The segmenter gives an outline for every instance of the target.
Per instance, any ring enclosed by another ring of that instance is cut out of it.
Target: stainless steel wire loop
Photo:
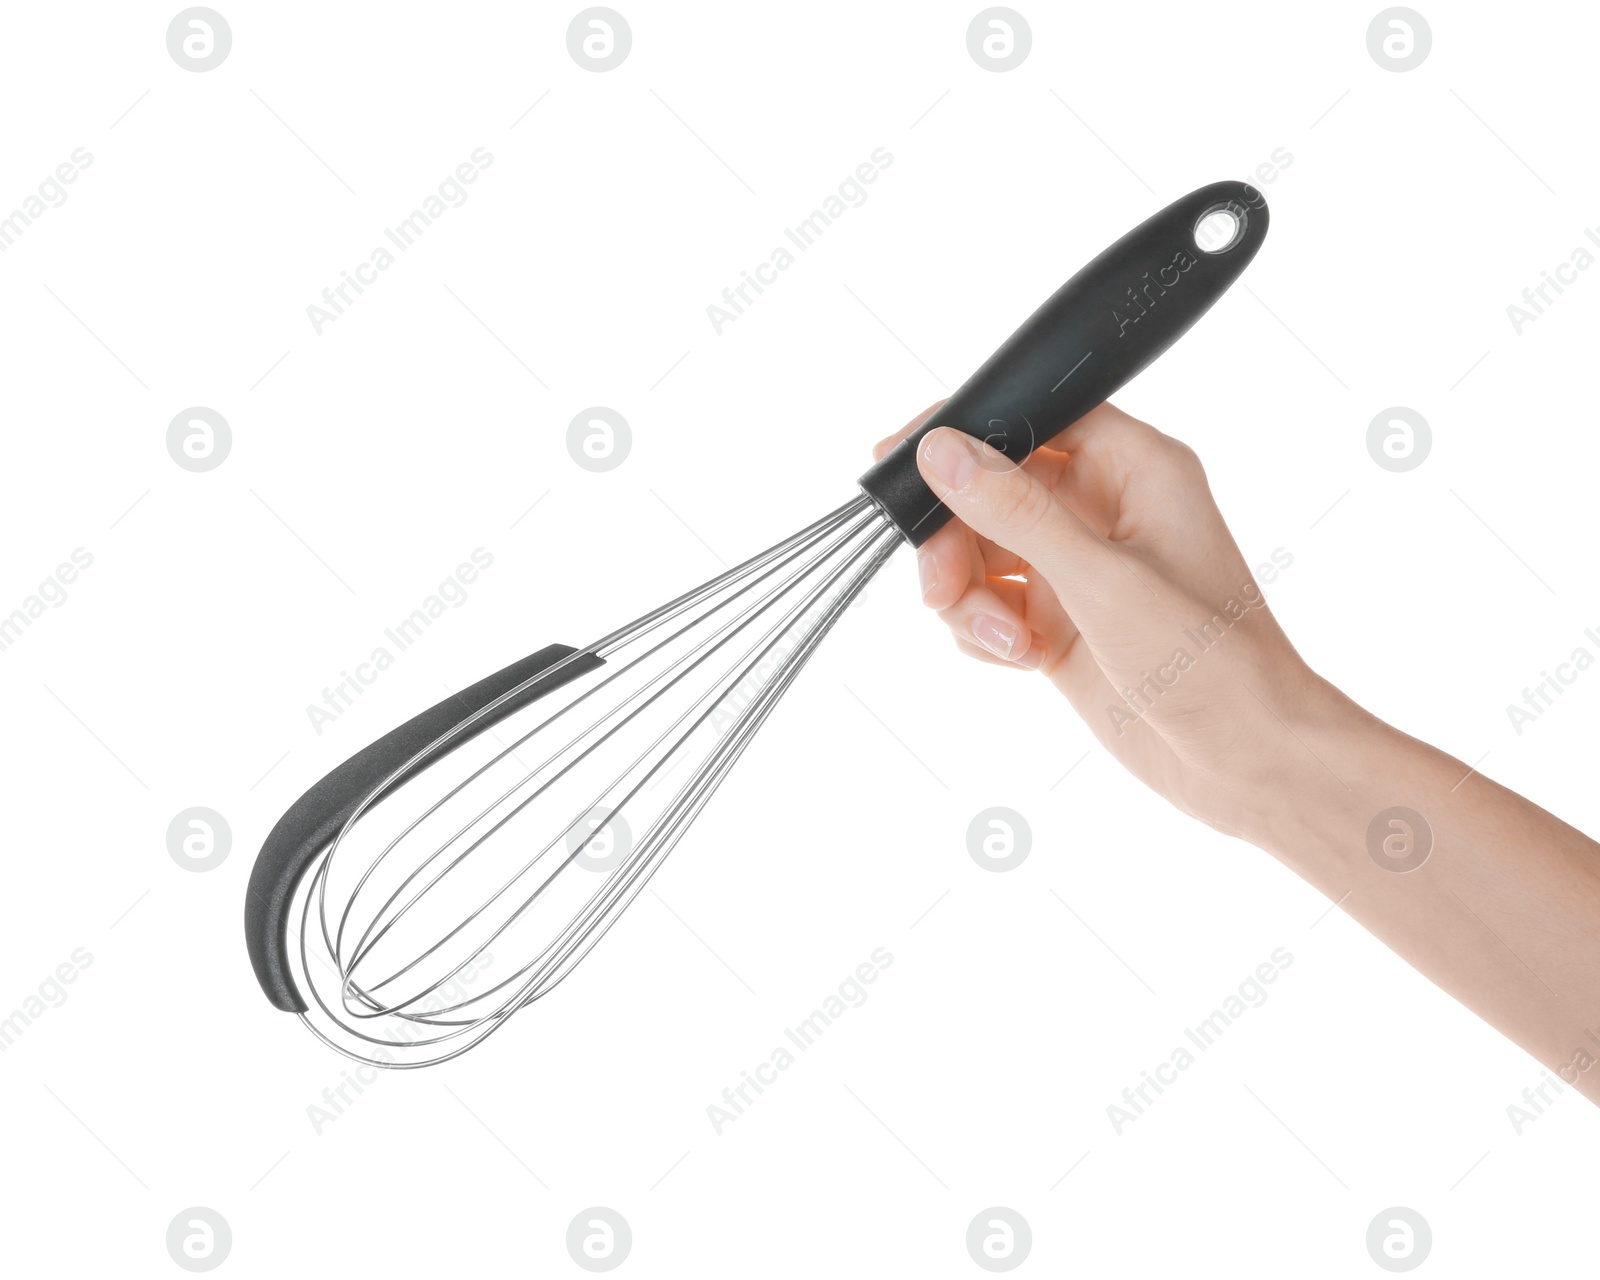
[[[298,980],[312,998],[302,1018],[317,1037],[354,1059],[400,1070],[455,1058],[500,1028],[512,1014],[549,993],[608,931],[654,875],[845,609],[904,539],[871,498],[862,495],[778,544],[578,651],[603,658],[604,664],[484,730],[488,707],[426,746],[363,801],[299,888]]]

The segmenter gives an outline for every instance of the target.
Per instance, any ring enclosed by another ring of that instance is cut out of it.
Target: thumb
[[[1078,517],[1036,477],[988,445],[954,428],[942,427],[928,433],[918,446],[917,461],[920,473],[937,496],[976,533],[1013,552],[1042,573],[1069,612],[1084,605],[1112,606],[1138,578],[1129,575],[1120,553]]]

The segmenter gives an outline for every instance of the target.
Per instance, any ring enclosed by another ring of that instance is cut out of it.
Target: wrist
[[[1372,779],[1383,776],[1386,740],[1399,734],[1307,668],[1296,679],[1281,686],[1275,696],[1257,696],[1256,751],[1241,801],[1240,836],[1304,873],[1306,860],[1318,857],[1329,845],[1341,849],[1360,849],[1360,834],[1354,831]]]

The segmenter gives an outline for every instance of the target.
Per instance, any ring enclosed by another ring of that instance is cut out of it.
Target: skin
[[[947,427],[930,432],[918,446],[918,469],[956,517],[918,550],[923,593],[963,652],[984,662],[1044,675],[1124,767],[1175,806],[1213,828],[1256,844],[1312,884],[1415,968],[1592,1100],[1600,1104],[1600,846],[1561,820],[1453,758],[1371,716],[1306,664],[1272,615],[1213,498],[1199,459],[1187,446],[1107,404],[1091,412],[1017,467],[987,446]],[[879,458],[937,410],[937,404],[875,447]]]

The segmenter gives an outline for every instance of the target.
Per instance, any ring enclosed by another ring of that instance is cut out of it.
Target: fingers
[[[925,603],[937,610],[965,652],[985,654],[998,661],[1035,670],[1044,661],[1048,648],[1033,633],[1027,620],[1022,584],[990,576],[983,549],[972,531],[954,521],[941,528],[918,552],[919,575]]]
[[[963,524],[953,521],[940,528],[917,552],[919,579],[925,604],[937,609],[947,608],[955,602],[970,583],[1024,574],[1029,567],[1020,555],[985,538],[979,537]]]
[[[1108,401],[1094,408],[1045,443],[1043,447],[1076,455],[1120,457],[1131,467],[1145,460],[1164,443],[1172,443],[1172,439],[1152,426],[1126,413]]]
[[[1180,532],[1193,522],[1196,513],[1212,506],[1200,461],[1187,445],[1105,403],[1081,418],[1053,441],[1050,448],[1070,450],[1071,464],[1045,479],[1060,500],[1105,537],[1135,545],[1146,535]],[[1029,469],[1038,472],[1030,458]]]
[[[918,448],[917,462],[924,479],[957,517],[975,533],[1009,549],[1048,579],[1070,615],[1075,604],[1102,605],[1126,593],[1126,566],[1117,562],[1118,554],[1102,537],[1056,498],[1040,479],[981,442],[947,427],[928,432]],[[944,569],[944,551],[940,552],[939,566]]]
[[[1092,409],[1045,443],[1051,449],[1075,452],[1103,441],[1114,442],[1128,434],[1132,430],[1146,425],[1122,411],[1110,402],[1106,401]]]
[[[956,516],[917,551],[923,601],[939,612],[964,652],[1006,665],[1051,669],[1075,647],[1080,625],[1105,638],[1111,623],[1147,614],[1156,597],[1146,578],[1139,538],[1178,515],[1166,507],[1193,510],[1190,450],[1106,403],[1093,410],[1018,467],[988,446],[951,428],[928,431],[917,444],[917,464],[924,479]],[[928,423],[941,405],[933,405],[873,449],[878,459]]]
[[[917,550],[918,574],[924,602],[931,607],[942,610],[952,606],[979,577],[978,550],[975,537],[968,528],[952,520],[943,526]]]
[[[1142,428],[1145,432],[1154,430],[1106,402],[1092,410],[1053,439],[1047,442],[1050,451],[1071,452],[1090,443],[1105,444],[1115,443],[1116,439]],[[874,461],[879,460],[924,423],[945,404],[947,400],[940,400],[919,413],[903,427],[877,442],[872,449]],[[1057,466],[1066,460],[1059,459]]]
[[[1000,658],[987,649],[957,633],[955,638],[958,649],[967,656],[985,663],[1015,670],[1037,670],[1042,664],[1044,653],[1039,651],[1036,658],[1031,650],[1027,661],[1009,661]]]
[[[1215,605],[1255,588],[1253,577],[1217,505],[1199,456],[1187,445],[1105,403],[1061,435],[1057,443],[1072,448],[1071,465],[1060,473],[1052,489],[1058,499],[1119,549],[1159,568],[1161,574],[1195,597]]]
[[[924,600],[936,608],[953,603],[967,582],[967,550],[961,543],[961,530],[948,525],[918,552],[919,572]],[[931,417],[946,402],[942,400],[929,406],[897,431],[877,442],[871,450],[874,461],[878,461]]]
[[[1035,635],[1019,611],[988,586],[970,588],[953,607],[940,611],[940,617],[951,629],[960,647],[967,652],[978,650],[1002,662],[1031,670],[1040,668],[1048,656],[1048,643]]]
[[[946,402],[942,400],[931,405],[915,417],[903,427],[875,444],[872,451],[874,461],[880,460],[893,448],[930,418]]]

